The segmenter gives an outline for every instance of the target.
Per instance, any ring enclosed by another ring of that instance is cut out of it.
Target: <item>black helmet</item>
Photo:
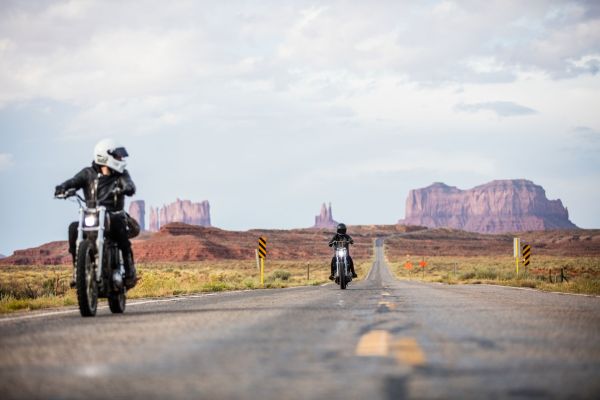
[[[346,234],[347,230],[346,225],[343,223],[339,223],[337,226],[337,233],[340,234]]]

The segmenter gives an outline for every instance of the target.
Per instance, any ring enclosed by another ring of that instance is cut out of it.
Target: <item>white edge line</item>
[[[274,289],[262,288],[255,289],[248,289],[229,291],[182,295],[174,297],[135,301],[137,300],[128,301],[126,305],[129,307],[139,305],[155,303],[179,301],[194,298],[199,298],[220,295],[224,295],[247,292],[266,291],[271,291]],[[39,318],[50,316],[55,316],[79,312],[79,309],[69,309],[29,315],[23,315],[12,317],[0,317],[0,323],[6,322]],[[280,288],[280,290],[313,287],[313,285],[307,285],[305,286],[297,286],[285,288]],[[108,305],[98,306],[98,310],[108,309]]]
[[[598,295],[578,293],[563,292],[551,291],[547,291],[539,289],[525,287],[521,287],[502,285],[498,285],[486,283],[487,284],[468,284],[466,285],[481,286],[490,286],[494,287],[507,288],[519,290],[532,291],[540,293],[556,294],[561,295],[578,296],[596,298],[600,298],[600,296]]]

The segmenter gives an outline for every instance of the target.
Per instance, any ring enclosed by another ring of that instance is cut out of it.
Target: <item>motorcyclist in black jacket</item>
[[[104,139],[97,143],[94,149],[94,160],[91,166],[83,169],[72,178],[55,187],[55,196],[63,194],[69,189],[82,189],[86,200],[100,199],[99,205],[106,207],[110,219],[109,230],[105,232],[115,241],[122,252],[125,270],[125,284],[128,289],[132,288],[137,282],[136,273],[131,246],[128,235],[127,215],[124,209],[124,195],[131,196],[135,193],[136,188],[127,170],[124,158],[128,156],[127,150],[112,139]],[[76,261],[76,246],[78,222],[72,222],[69,227],[69,252],[72,256],[74,266]],[[73,279],[71,286],[75,283]]]
[[[337,232],[329,242],[329,247],[333,247],[336,241],[346,241],[345,247],[348,249],[347,255],[349,268],[351,272],[353,278],[357,277],[356,273],[355,273],[353,261],[350,255],[350,251],[349,250],[350,244],[354,244],[353,240],[350,236],[346,234],[347,230],[346,225],[340,222],[337,226]],[[329,277],[330,281],[334,279],[335,267],[336,257],[334,256],[331,261],[331,273]]]

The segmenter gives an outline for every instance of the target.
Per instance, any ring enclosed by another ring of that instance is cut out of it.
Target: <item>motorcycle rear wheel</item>
[[[84,240],[80,245],[78,253],[76,269],[77,268],[76,286],[78,303],[81,316],[86,317],[95,316],[97,311],[98,287],[95,274],[94,265],[95,257],[93,245],[90,241]]]

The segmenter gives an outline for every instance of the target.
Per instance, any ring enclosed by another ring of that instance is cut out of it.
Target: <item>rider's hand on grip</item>
[[[54,195],[55,197],[59,197],[64,196],[66,190],[64,186],[60,185],[59,185],[55,187],[55,191]]]

